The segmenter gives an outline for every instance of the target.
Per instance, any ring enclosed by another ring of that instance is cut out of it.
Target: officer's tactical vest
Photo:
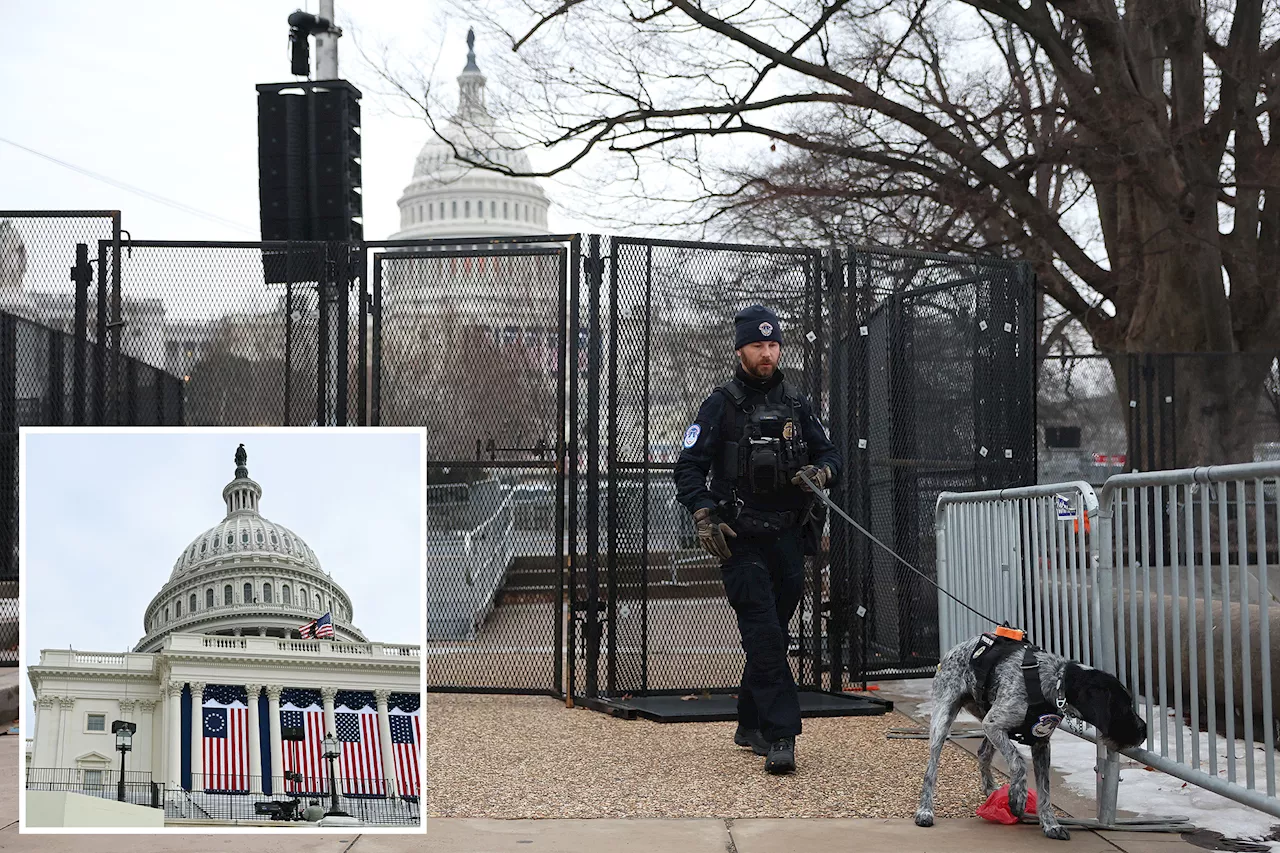
[[[809,460],[808,446],[803,433],[803,422],[800,398],[785,379],[767,392],[762,402],[758,392],[752,394],[740,379],[735,377],[717,389],[728,397],[731,405],[725,407],[722,425],[722,449],[714,474],[725,481],[739,494],[768,495],[793,486],[790,481]],[[752,396],[757,402],[748,402]]]

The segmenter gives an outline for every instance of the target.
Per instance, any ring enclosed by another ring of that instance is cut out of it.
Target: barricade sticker
[[[1060,520],[1075,520],[1077,516],[1074,496],[1070,495],[1055,494],[1055,501],[1057,509],[1057,518]]]

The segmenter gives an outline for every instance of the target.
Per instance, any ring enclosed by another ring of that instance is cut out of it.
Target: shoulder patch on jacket
[[[683,446],[686,449],[692,448],[697,442],[701,432],[701,426],[696,423],[688,427],[684,435]]]

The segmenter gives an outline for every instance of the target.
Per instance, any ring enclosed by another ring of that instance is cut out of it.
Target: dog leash
[[[905,566],[959,605],[992,624],[1001,624],[997,621],[978,611],[944,589],[924,573],[912,565],[854,520],[832,501],[825,491],[821,490],[809,478],[802,470],[798,475],[808,487],[813,494],[847,522]]]

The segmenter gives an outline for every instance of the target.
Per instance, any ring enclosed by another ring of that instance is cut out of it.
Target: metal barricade
[[[1113,673],[1128,686],[1150,728],[1146,745],[1122,753],[1131,759],[1264,812],[1280,817],[1274,758],[1280,703],[1272,667],[1280,640],[1280,571],[1271,570],[1278,557],[1280,462],[1113,475],[1097,495],[1087,483],[1073,482],[975,493],[942,493],[936,506],[938,585],[981,613],[1026,629],[1031,640],[1049,651]],[[1098,820],[1073,823],[1096,827],[1152,828],[1163,820],[1117,821],[1119,758],[1099,744]],[[941,652],[993,626],[939,592]],[[1063,728],[1097,743],[1092,728],[1071,720]],[[1237,734],[1245,741],[1243,757],[1237,756]]]
[[[1090,664],[1098,652],[1088,640],[1099,617],[1091,555],[1091,517],[1097,512],[1098,500],[1092,487],[1083,481],[968,493],[942,492],[935,505],[938,585],[977,611],[1025,629],[1034,642],[1049,651]],[[958,643],[994,627],[939,592],[939,628],[942,654]]]
[[[1277,561],[1276,540],[1280,525],[1276,488],[1280,463],[1253,463],[1112,476],[1100,494],[1098,547],[1103,612],[1110,616],[1101,623],[1102,667],[1119,676],[1138,700],[1149,726],[1148,744],[1124,753],[1159,770],[1272,815],[1280,816],[1275,767],[1276,711],[1280,706],[1272,665],[1273,643],[1280,641],[1280,573],[1268,569]],[[1108,780],[1100,804],[1100,820],[1115,816],[1115,783]],[[1243,758],[1236,757],[1236,736],[1244,740]],[[1114,757],[1106,765],[1107,776],[1118,773]],[[1254,747],[1259,733],[1264,748],[1260,754]]]

